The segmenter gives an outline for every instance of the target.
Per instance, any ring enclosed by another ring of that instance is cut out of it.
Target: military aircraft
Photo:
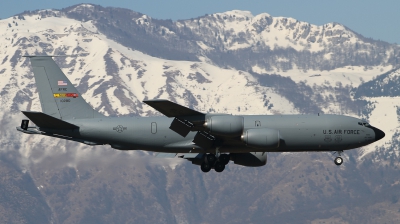
[[[43,112],[21,111],[30,120],[23,119],[17,130],[27,134],[37,134],[74,141],[90,145],[110,145],[113,149],[124,150],[142,150],[158,152],[157,157],[178,157],[186,159],[199,166],[203,172],[209,172],[212,168],[217,172],[222,172],[231,160],[238,165],[255,167],[265,165],[267,161],[267,152],[290,152],[321,151],[338,152],[338,156],[334,160],[335,165],[340,165],[344,162],[340,155],[343,151],[364,146],[379,140],[385,136],[384,132],[362,120],[348,116],[320,114],[308,115],[237,115],[204,113],[182,106],[170,101],[159,99],[142,101],[167,117],[107,117],[94,110],[83,98],[50,56],[25,56],[30,59]],[[29,127],[29,120],[36,125]]]

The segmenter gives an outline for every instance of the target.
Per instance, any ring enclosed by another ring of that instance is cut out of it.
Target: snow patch
[[[400,126],[397,113],[397,107],[400,107],[400,97],[379,97],[375,98],[370,98],[367,100],[374,103],[375,109],[373,110],[369,119],[370,124],[380,129],[385,133],[385,137],[382,139],[364,147],[363,148],[363,154],[359,157],[361,158],[366,155],[374,151],[378,146],[390,147],[391,143],[391,138],[396,131],[397,131]]]

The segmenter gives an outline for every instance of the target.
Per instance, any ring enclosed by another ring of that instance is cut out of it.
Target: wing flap
[[[207,132],[203,131],[199,131],[195,136],[193,142],[194,143],[199,146],[206,149],[211,148],[214,144],[216,138],[212,135]]]
[[[171,124],[169,128],[177,133],[183,137],[186,137],[187,135],[191,130],[194,126],[192,123],[186,120],[182,120],[178,118],[175,118]]]

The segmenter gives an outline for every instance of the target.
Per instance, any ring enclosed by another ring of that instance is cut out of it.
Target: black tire
[[[225,165],[220,162],[216,162],[214,166],[215,171],[217,172],[221,172],[225,169]]]
[[[203,162],[201,165],[201,170],[206,173],[210,171],[211,169],[211,165],[209,163]]]
[[[210,164],[214,164],[216,160],[216,158],[214,154],[207,154],[206,159],[207,157],[207,162]]]
[[[222,164],[226,165],[228,164],[230,160],[230,156],[227,154],[221,154],[219,158],[219,160]]]
[[[334,163],[338,166],[339,166],[343,163],[343,159],[340,157],[336,157],[334,161]]]

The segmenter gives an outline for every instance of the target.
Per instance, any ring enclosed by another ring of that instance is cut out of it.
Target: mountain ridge
[[[41,16],[62,15],[81,21],[95,20],[98,29],[109,38],[117,41],[127,47],[138,50],[150,55],[167,59],[197,61],[202,59],[195,53],[200,52],[215,64],[250,71],[258,66],[267,73],[275,71],[273,68],[276,63],[282,71],[293,69],[293,63],[298,67],[306,70],[320,68],[325,71],[348,65],[358,65],[367,63],[371,66],[380,61],[381,66],[398,64],[399,47],[393,44],[366,38],[342,25],[335,23],[329,23],[321,26],[317,26],[290,18],[280,17],[272,17],[265,13],[252,17],[257,20],[253,23],[245,18],[230,14],[236,10],[208,15],[191,19],[174,21],[154,19],[146,15],[129,10],[110,7],[106,8],[96,5],[83,4],[65,8],[59,11],[37,11]],[[318,65],[308,65],[300,60],[294,60],[292,56],[310,58],[314,61],[318,61]],[[251,57],[261,57],[263,60],[247,64],[242,59],[240,55]],[[233,61],[228,63],[229,55],[224,55],[224,63],[212,55],[229,52]],[[338,43],[343,48],[348,48],[344,54],[335,48]],[[285,63],[286,54],[292,54],[291,63]],[[375,52],[372,57],[365,54],[364,51]],[[180,58],[174,58],[179,51]],[[241,44],[248,47],[237,48]],[[239,59],[243,63],[233,63]],[[270,58],[271,54],[280,56]],[[99,12],[99,15],[94,15],[94,12]],[[95,19],[99,17],[108,19]],[[151,35],[155,32],[159,35]],[[155,51],[153,45],[157,46]]]

